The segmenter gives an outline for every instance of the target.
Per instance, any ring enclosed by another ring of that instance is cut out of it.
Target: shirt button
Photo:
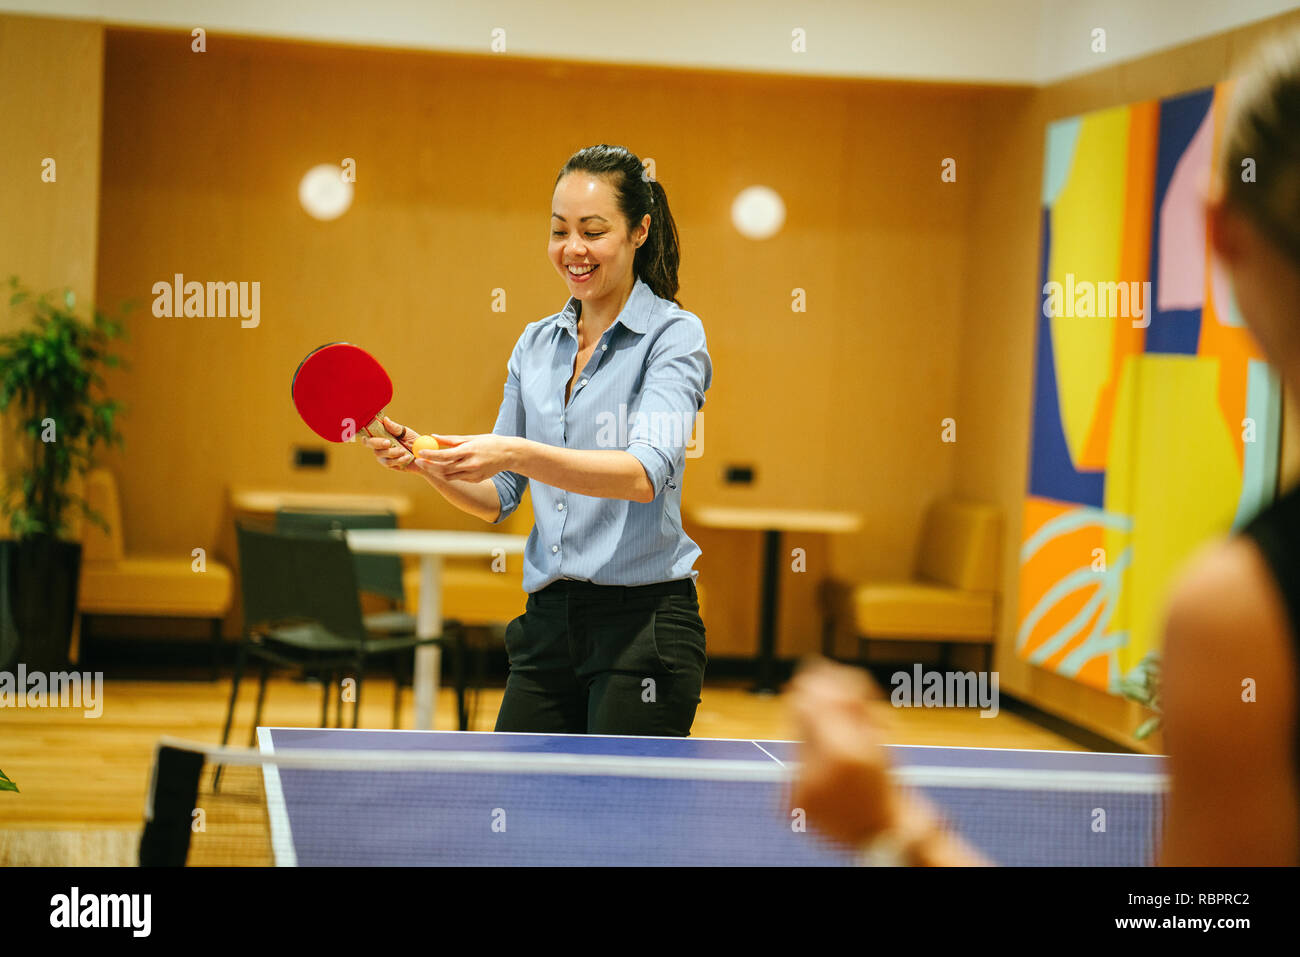
[[[607,344],[602,344],[601,349],[602,347],[602,352],[603,351],[607,350],[608,346]]]
[[[557,511],[562,511],[565,507],[563,503],[557,503],[556,506]]]
[[[553,544],[552,549],[553,553],[558,552],[558,546]]]
[[[583,385],[587,384],[588,380],[584,378],[584,379],[581,380],[580,384]]]

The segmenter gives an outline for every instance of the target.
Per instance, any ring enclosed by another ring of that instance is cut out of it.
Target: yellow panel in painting
[[[1130,105],[1124,222],[1119,273],[1114,278],[1121,282],[1140,283],[1148,279],[1159,116],[1158,105],[1154,100]],[[1110,374],[1099,395],[1091,430],[1077,464],[1080,469],[1103,471],[1108,466],[1106,457],[1114,413],[1115,394],[1122,365],[1127,356],[1144,352],[1146,330],[1130,321],[1115,323]]]
[[[1112,630],[1128,629],[1129,641],[1119,652],[1119,672],[1126,675],[1148,651],[1159,648],[1169,587],[1187,560],[1201,545],[1229,531],[1240,492],[1241,480],[1233,441],[1218,405],[1218,362],[1190,356],[1150,354],[1126,362],[1117,403],[1109,469],[1122,478],[1106,485],[1106,510],[1130,514],[1134,522],[1131,535],[1107,531],[1108,556],[1131,542],[1134,559],[1126,574]]]
[[[1129,107],[1117,107],[1083,117],[1070,173],[1052,209],[1050,255],[1047,280],[1067,285],[1067,274],[1073,275],[1073,284],[1110,282],[1119,278],[1124,227],[1130,122]],[[1098,397],[1110,378],[1115,318],[1078,318],[1066,315],[1051,319],[1055,370],[1058,385],[1061,421],[1073,463],[1080,464],[1098,408]]]

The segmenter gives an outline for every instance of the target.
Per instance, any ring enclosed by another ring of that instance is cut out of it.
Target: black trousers
[[[683,579],[642,586],[605,586],[569,580],[557,581],[528,597],[524,614],[509,623],[504,637],[511,667],[495,730],[501,732],[577,733],[670,736],[688,736],[699,701],[706,660],[705,635],[693,580]]]

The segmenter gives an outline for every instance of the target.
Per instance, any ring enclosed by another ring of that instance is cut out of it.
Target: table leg
[[[778,605],[779,565],[781,546],[781,531],[777,529],[764,530],[764,552],[760,606],[759,655],[756,684],[752,692],[760,694],[775,694],[777,690],[773,673],[776,653],[776,626]]]
[[[416,650],[413,682],[415,705],[415,730],[433,730],[438,689],[441,651],[437,645],[423,645]],[[432,638],[441,636],[442,622],[440,586],[441,582],[442,558],[436,555],[421,555],[419,605],[417,615],[417,638]]]

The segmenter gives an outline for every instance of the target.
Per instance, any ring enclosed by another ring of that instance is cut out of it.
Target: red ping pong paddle
[[[393,390],[390,378],[379,362],[366,351],[350,343],[336,342],[320,346],[307,355],[295,371],[291,386],[293,401],[304,422],[318,435],[330,442],[346,442],[359,432],[393,438],[383,425],[384,408],[392,398]]]

